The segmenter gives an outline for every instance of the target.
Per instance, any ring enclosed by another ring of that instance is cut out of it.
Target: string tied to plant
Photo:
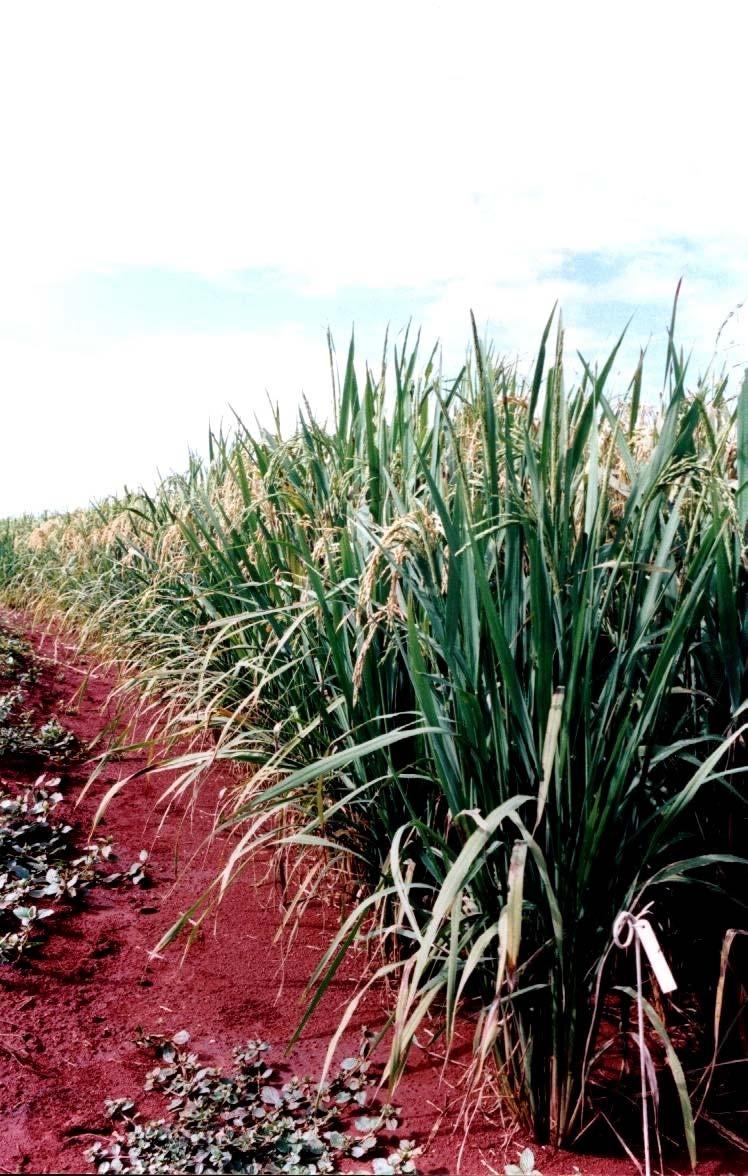
[[[658,985],[664,994],[674,991],[677,985],[651,924],[645,916],[652,910],[650,903],[636,915],[626,910],[620,911],[613,924],[613,941],[618,948],[627,949],[633,942],[635,949],[637,1019],[641,1084],[642,1126],[645,1176],[651,1176],[651,1164],[648,1111],[648,1089],[646,1048],[644,1034],[644,1005],[641,954],[643,948]]]

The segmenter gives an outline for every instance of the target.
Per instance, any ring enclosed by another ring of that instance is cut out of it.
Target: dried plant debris
[[[421,1150],[411,1141],[392,1138],[399,1125],[399,1107],[373,1105],[373,1088],[377,1083],[371,1072],[366,1037],[358,1055],[344,1059],[336,1077],[323,1085],[295,1076],[284,1083],[268,1062],[269,1044],[254,1040],[233,1049],[234,1070],[227,1074],[201,1063],[197,1054],[186,1050],[190,1035],[183,1030],[171,1037],[140,1037],[139,1044],[155,1049],[160,1064],[146,1076],[145,1091],[158,1090],[168,1097],[169,1118],[141,1122],[134,1100],[123,1098],[106,1100],[107,1113],[118,1125],[107,1143],[96,1142],[86,1155],[98,1173],[338,1173],[341,1161],[360,1161],[359,1170],[381,1175],[416,1173],[415,1161]]]

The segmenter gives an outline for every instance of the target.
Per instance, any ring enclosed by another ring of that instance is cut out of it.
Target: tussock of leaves
[[[146,1078],[145,1090],[159,1090],[169,1097],[168,1109],[172,1118],[141,1122],[132,1099],[107,1099],[107,1113],[121,1124],[107,1144],[97,1142],[87,1154],[97,1173],[246,1173],[259,1174],[339,1172],[340,1160],[361,1161],[358,1171],[370,1171],[381,1176],[415,1172],[415,1158],[421,1151],[406,1139],[388,1147],[386,1140],[399,1127],[398,1108],[370,1106],[375,1079],[370,1075],[366,1040],[357,1056],[344,1059],[336,1078],[323,1086],[295,1076],[283,1084],[267,1060],[268,1043],[253,1040],[233,1050],[234,1068],[230,1074],[201,1064],[196,1054],[185,1050],[190,1036],[183,1030],[170,1039],[145,1036],[138,1044],[155,1047],[160,1063]]]

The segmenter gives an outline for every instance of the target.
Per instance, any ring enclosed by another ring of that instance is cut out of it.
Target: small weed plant
[[[371,1072],[366,1038],[358,1055],[345,1058],[333,1080],[320,1084],[294,1076],[284,1083],[268,1062],[269,1044],[254,1040],[234,1048],[231,1074],[202,1064],[197,1054],[186,1050],[190,1035],[182,1030],[171,1038],[141,1037],[138,1044],[154,1049],[160,1064],[146,1076],[145,1091],[158,1090],[168,1097],[169,1118],[141,1122],[134,1100],[124,1098],[108,1099],[106,1112],[118,1125],[108,1143],[96,1142],[87,1154],[97,1173],[183,1172],[188,1173],[332,1173],[340,1171],[340,1161],[360,1161],[358,1170],[386,1176],[416,1172],[415,1161],[421,1149],[407,1139],[388,1144],[399,1125],[399,1109],[388,1104],[374,1108],[371,1089],[377,1084]]]
[[[48,779],[41,775],[32,787],[16,794],[0,781],[0,963],[15,963],[43,941],[42,925],[62,908],[78,905],[90,887],[98,880],[112,885],[125,880],[143,889],[151,882],[145,866],[149,856],[144,849],[127,870],[102,874],[102,866],[117,859],[107,840],[99,840],[81,849],[74,844],[72,826],[56,818],[55,811],[63,798],[59,778]]]
[[[535,1166],[535,1157],[533,1152],[530,1148],[526,1148],[520,1153],[517,1163],[510,1163],[506,1165],[504,1170],[505,1176],[542,1176]]]
[[[29,643],[4,625],[0,624],[0,682],[4,683],[11,682],[17,683],[22,686],[33,684],[38,675],[38,668],[33,651]]]
[[[47,763],[61,766],[71,761],[79,754],[78,739],[55,717],[51,717],[39,727],[26,705],[28,689],[38,679],[38,662],[29,643],[6,626],[0,624],[0,711],[0,758],[37,759]]]
[[[19,708],[23,695],[17,688],[0,695],[0,758],[26,759],[39,760],[51,765],[62,766],[74,760],[79,752],[79,744],[74,734],[53,717],[37,728],[30,713]]]
[[[62,800],[58,778],[48,781],[41,776],[32,787],[15,796],[0,784],[0,963],[14,962],[39,943],[42,923],[56,913],[59,904],[77,903],[94,880],[96,862],[106,847],[88,846],[81,852],[73,845],[71,826],[54,818],[54,811]]]

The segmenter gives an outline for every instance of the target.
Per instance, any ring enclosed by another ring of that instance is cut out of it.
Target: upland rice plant
[[[598,370],[583,363],[580,385],[566,390],[562,329],[549,356],[550,320],[529,380],[473,338],[473,353],[456,379],[444,379],[436,351],[417,372],[418,343],[408,339],[359,383],[351,343],[343,381],[334,380],[335,420],[325,427],[304,412],[292,437],[238,426],[233,437],[212,436],[208,463],[192,459],[186,477],[79,515],[17,527],[5,600],[36,599],[42,611],[62,613],[106,654],[125,663],[124,686],[167,715],[166,733],[152,725],[180,772],[168,795],[189,794],[216,759],[253,768],[224,799],[220,827],[237,827],[240,835],[209,897],[218,897],[252,854],[271,846],[294,858],[289,923],[327,879],[353,875],[359,890],[311,981],[304,1026],[353,942],[372,946],[372,970],[341,1020],[341,1035],[376,974],[396,980],[388,1076],[398,1081],[418,1030],[437,1012],[449,1046],[463,1001],[479,1002],[471,1082],[495,1066],[509,1105],[545,1140],[569,1142],[594,1114],[592,1078],[610,1040],[600,1037],[605,1001],[621,978],[608,948],[614,915],[652,898],[672,941],[682,932],[681,969],[705,1002],[717,979],[698,970],[742,914],[737,877],[745,818],[744,706],[748,668],[748,384],[732,402],[722,376],[687,387],[687,367],[670,331],[665,385],[657,409],[646,403],[643,356],[617,402],[609,392],[618,346]],[[694,1130],[684,1071],[668,1050],[690,1148]],[[693,903],[711,903],[710,918],[693,931]]]

